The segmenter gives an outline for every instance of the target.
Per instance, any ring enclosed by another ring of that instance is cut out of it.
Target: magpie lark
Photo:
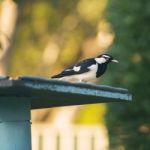
[[[94,58],[92,58],[86,59],[76,64],[71,66],[60,73],[51,77],[51,78],[56,79],[69,81],[74,82],[87,82],[94,79],[98,78],[104,74],[107,68],[107,65],[112,62],[118,63],[118,61],[114,59],[113,58],[111,55],[105,54],[103,54],[98,56]]]

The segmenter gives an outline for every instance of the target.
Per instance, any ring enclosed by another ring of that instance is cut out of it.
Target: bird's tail
[[[55,79],[56,78],[57,79],[62,77],[62,75],[58,74],[59,75],[55,75],[50,78]]]

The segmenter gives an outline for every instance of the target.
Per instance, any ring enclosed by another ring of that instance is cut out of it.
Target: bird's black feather
[[[114,59],[113,58],[113,57],[107,54],[102,54],[97,57],[84,60],[76,64],[69,67],[60,73],[51,77],[52,78],[61,78],[65,80],[72,81],[82,81],[87,82],[87,81],[95,79],[99,77],[104,74],[107,68],[107,66],[110,62],[114,62],[118,63],[118,61]]]
[[[94,64],[96,64],[96,61],[92,58],[88,59],[87,59],[80,62],[75,65],[73,65],[61,72],[60,74],[52,76],[52,78],[61,78],[65,76],[69,76],[79,74],[81,74],[89,71],[89,68],[87,68]],[[79,71],[75,71],[73,68],[75,67],[73,66],[79,67],[80,65],[80,70]]]

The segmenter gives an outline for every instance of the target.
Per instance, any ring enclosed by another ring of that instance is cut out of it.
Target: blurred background
[[[96,83],[119,87],[128,88],[133,95],[133,101],[129,103],[102,104],[79,106],[61,107],[46,109],[32,111],[32,140],[33,150],[136,150],[150,150],[150,35],[150,0],[128,0],[124,1],[112,0],[22,0],[0,0],[0,75],[9,75],[13,77],[28,75],[37,76],[41,76],[47,78],[59,72],[70,65],[88,57],[93,57],[102,53],[107,53],[111,54],[121,62],[117,65],[110,65],[107,73]]]

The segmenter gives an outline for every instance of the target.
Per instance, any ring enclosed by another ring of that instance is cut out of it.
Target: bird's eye
[[[109,57],[103,57],[107,60],[109,60]]]

